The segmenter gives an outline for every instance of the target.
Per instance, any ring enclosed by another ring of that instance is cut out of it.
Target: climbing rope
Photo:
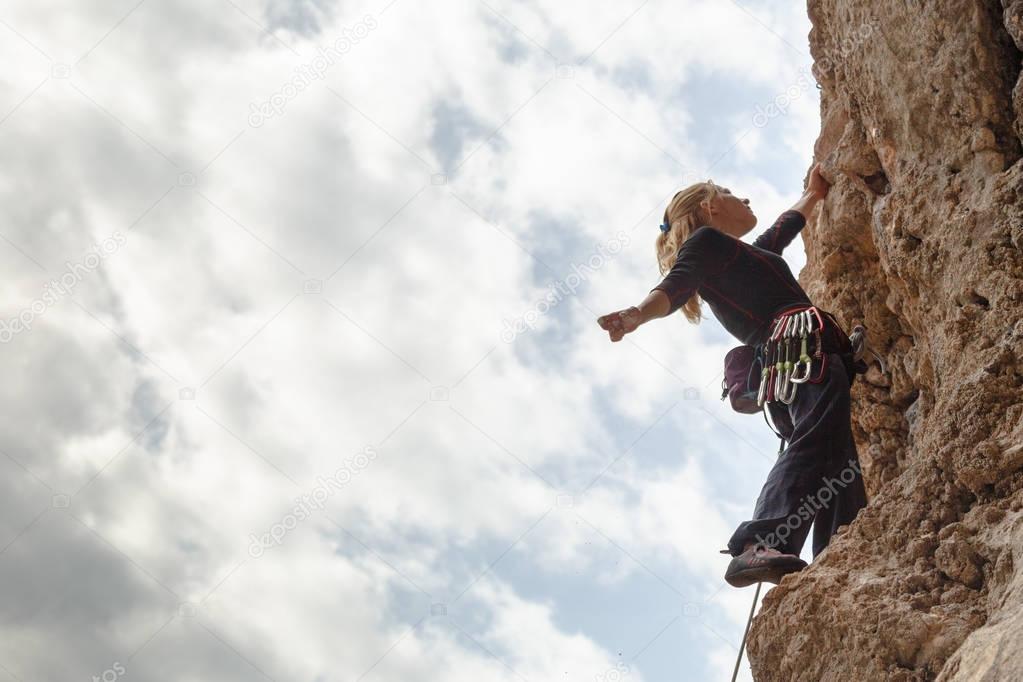
[[[771,422],[768,417],[768,402],[763,404],[762,412],[764,416],[765,422],[775,435],[780,439],[780,443],[777,455],[780,457],[784,450],[786,443],[785,439],[779,432]]]
[[[736,681],[747,637],[749,631],[762,584],[761,582],[758,582],[748,618],[740,646],[731,681],[732,682]]]
[[[748,618],[744,631],[732,677],[731,682],[735,682],[741,662],[744,649],[747,637],[758,600],[762,582],[758,582]],[[781,440],[778,454],[779,458],[784,449],[785,441],[770,422],[767,422],[771,429],[778,435]],[[767,421],[767,404],[764,402],[764,413],[765,421]]]
[[[743,660],[743,652],[746,648],[746,637],[750,631],[750,626],[753,622],[753,613],[757,608],[757,601],[760,597],[760,587],[764,583],[757,583],[757,590],[753,594],[753,602],[750,606],[750,616],[746,621],[746,628],[743,632],[743,640],[739,645],[739,655],[736,659],[736,669],[731,672],[731,682],[736,682],[736,678],[739,674],[739,667]],[[782,453],[785,449],[785,439],[782,439],[782,444],[777,451],[777,456],[781,457]],[[767,420],[767,407],[765,403],[764,408],[764,419]],[[774,430],[774,427],[768,421],[768,425]],[[777,435],[777,430],[773,432]],[[778,438],[783,438],[780,434]]]

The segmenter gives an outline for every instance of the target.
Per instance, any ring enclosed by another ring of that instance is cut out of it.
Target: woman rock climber
[[[601,316],[597,321],[615,343],[646,322],[681,310],[690,323],[700,323],[702,298],[724,328],[743,343],[753,347],[767,340],[777,314],[788,308],[813,305],[781,255],[831,186],[814,165],[807,188],[801,198],[750,245],[740,240],[758,223],[746,200],[709,181],[694,184],[678,192],[668,205],[656,244],[658,263],[663,279],[639,305]],[[835,340],[823,348],[827,358],[822,382],[801,384],[791,404],[767,402],[771,417],[787,445],[773,466],[756,503],[752,519],[739,524],[722,553],[733,555],[724,577],[729,584],[739,587],[758,582],[776,583],[785,575],[807,566],[799,556],[813,522],[813,557],[822,551],[840,526],[850,523],[867,501],[850,424],[850,386],[853,375],[850,358]],[[830,339],[843,338],[844,333],[830,316],[824,317]]]

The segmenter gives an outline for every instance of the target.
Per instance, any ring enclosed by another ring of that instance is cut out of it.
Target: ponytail
[[[663,217],[663,224],[668,226],[656,239],[655,247],[659,271],[662,277],[669,272],[677,259],[678,253],[685,241],[700,227],[706,222],[704,217],[711,201],[719,192],[712,180],[693,184],[675,194],[665,211]],[[702,299],[694,292],[686,302],[679,309],[690,323],[699,324],[702,318],[701,303]]]

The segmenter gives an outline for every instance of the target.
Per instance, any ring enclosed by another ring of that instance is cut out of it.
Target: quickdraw
[[[822,334],[825,330],[825,324],[820,312],[814,305],[786,310],[774,319],[770,335],[763,348],[763,367],[757,401],[758,406],[774,401],[790,404],[794,401],[799,385],[807,382],[818,383],[823,379],[827,359],[822,348]],[[817,376],[812,377],[815,363],[819,368]]]

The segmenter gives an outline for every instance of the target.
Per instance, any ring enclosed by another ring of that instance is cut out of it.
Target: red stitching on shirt
[[[754,241],[759,241],[769,236],[771,236],[770,245],[759,247],[772,252],[779,256],[781,253],[775,250],[781,235],[782,227],[790,225],[790,213],[792,219],[801,218],[803,223],[791,236],[789,241],[804,228],[806,222],[805,217],[798,210],[790,209],[783,212],[779,215],[774,224],[770,227]]]
[[[660,286],[657,286],[650,290],[650,294],[654,291],[661,291],[668,297],[671,308],[668,314],[672,314],[685,304],[698,290],[696,288],[688,287],[683,288],[682,291],[688,290],[689,292],[684,298],[680,298],[676,291],[674,294],[667,289]],[[677,304],[676,306],[676,301],[682,301]]]
[[[780,231],[780,226],[783,221],[783,213],[767,231],[767,232],[771,233],[771,243],[767,250],[769,250],[773,252],[777,242],[778,235]]]
[[[732,257],[720,268],[712,276],[717,276],[726,270],[736,258],[741,250],[741,244],[740,240],[733,238],[735,242],[736,247]]]
[[[793,288],[792,284],[778,271],[770,261],[751,248],[750,253],[764,262],[765,262],[775,275],[792,291],[802,296],[805,296],[805,292],[797,288]]]
[[[736,309],[742,312],[759,324],[765,321],[756,317],[746,309],[736,303],[709,285],[705,282],[700,286],[704,287],[728,303]]]

